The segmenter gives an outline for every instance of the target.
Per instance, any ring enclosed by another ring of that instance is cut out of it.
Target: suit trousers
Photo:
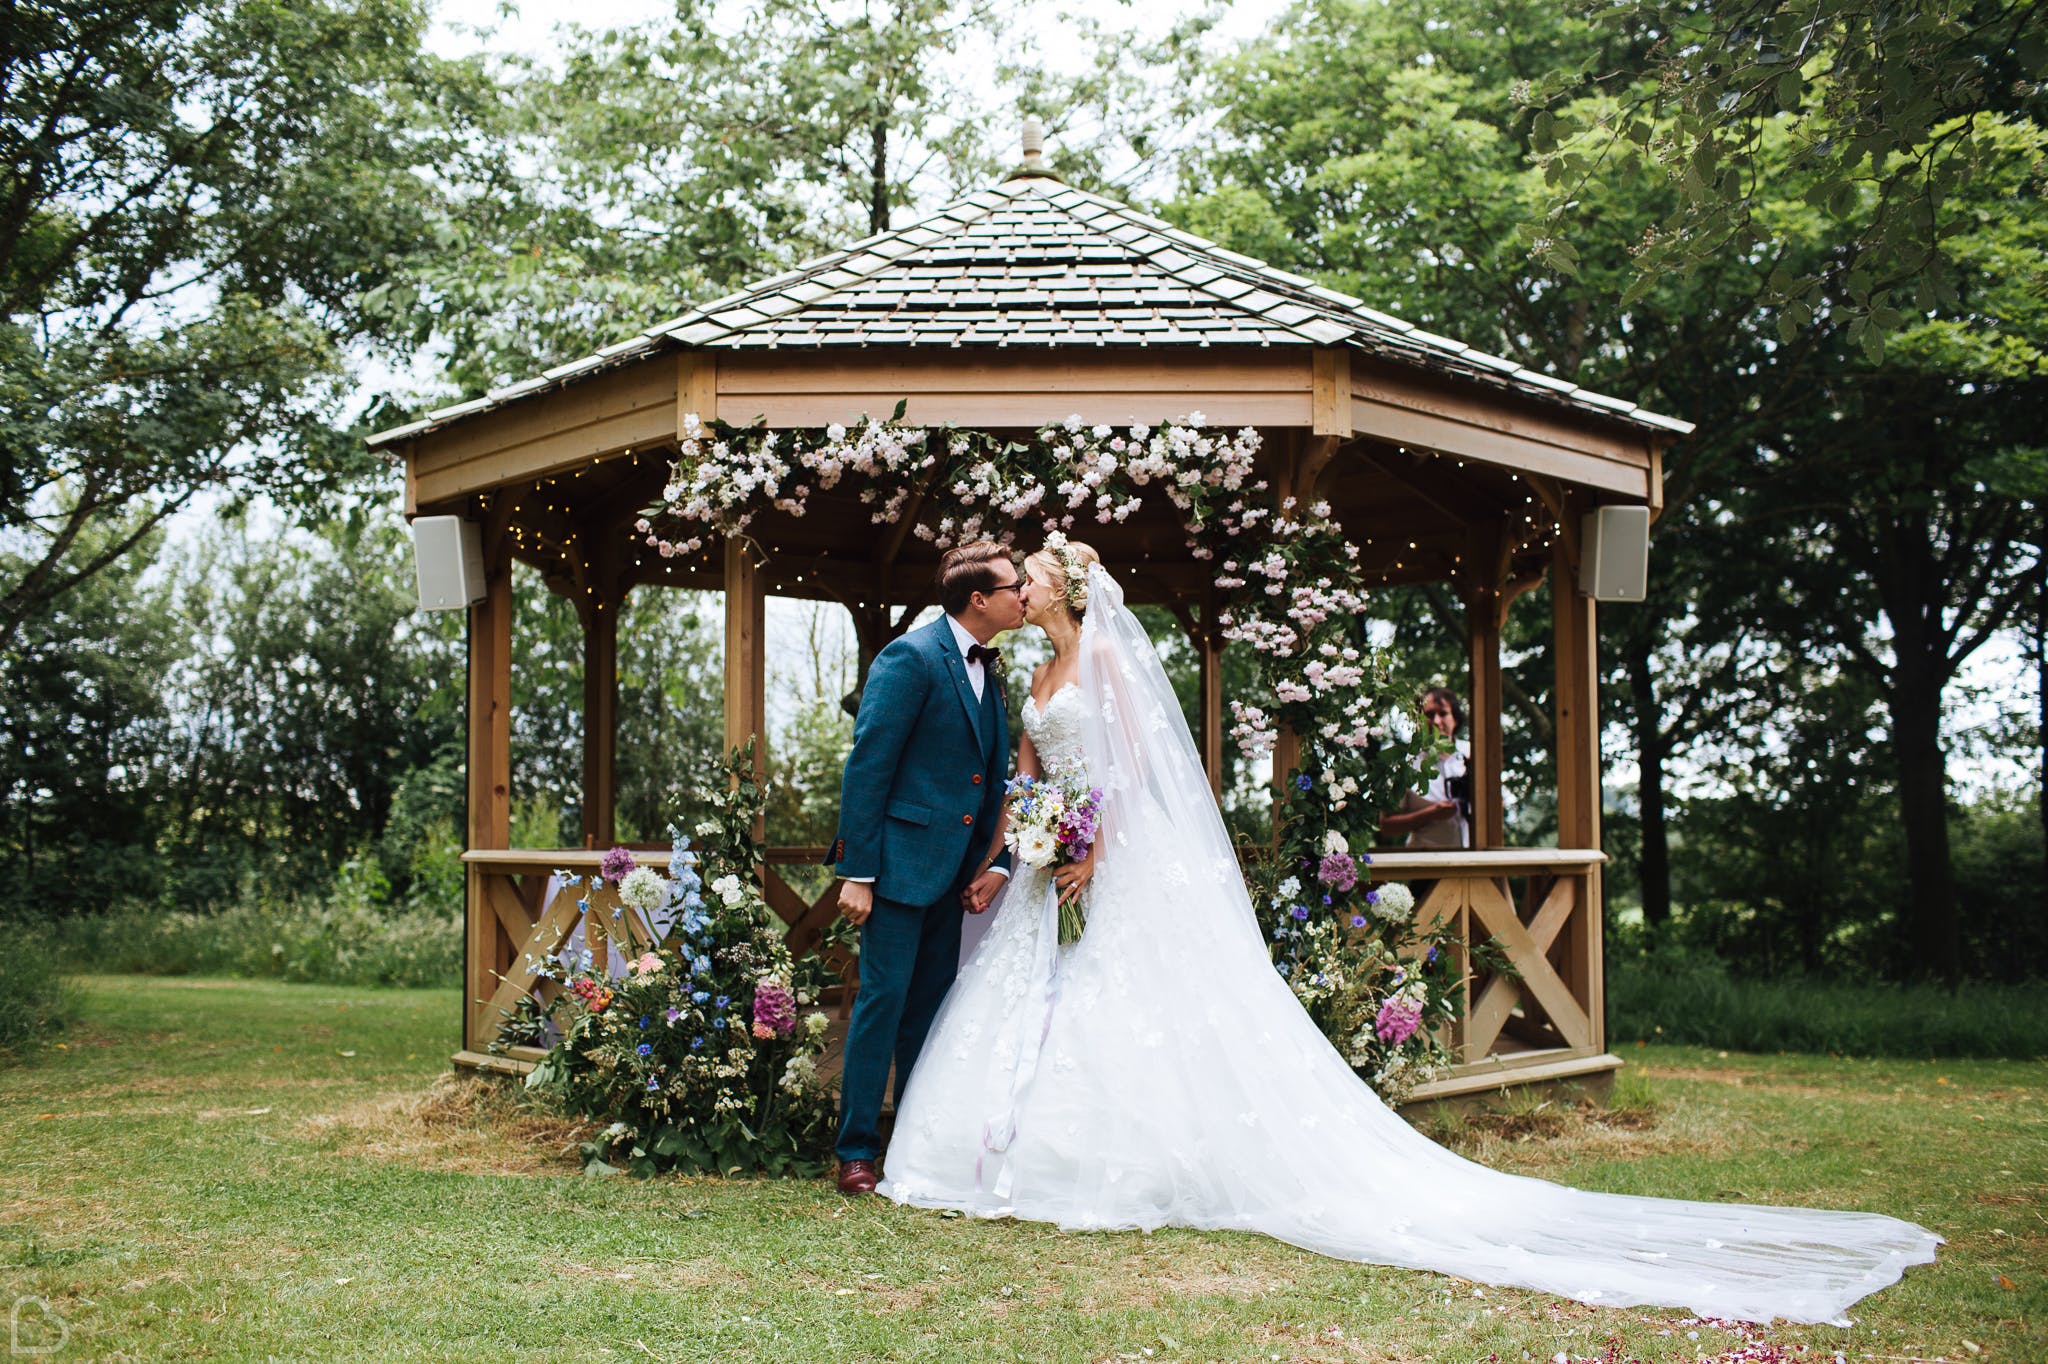
[[[963,913],[959,895],[971,879],[971,862],[936,903],[916,907],[876,896],[870,918],[861,926],[860,981],[845,1044],[841,1088],[841,1117],[836,1149],[839,1160],[875,1159],[881,1154],[880,1111],[893,1059],[896,1074],[895,1099],[900,1106],[910,1074],[940,1006],[957,973]]]

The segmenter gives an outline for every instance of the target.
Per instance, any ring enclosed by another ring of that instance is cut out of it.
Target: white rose
[[[1018,838],[1017,853],[1028,865],[1043,869],[1051,864],[1055,856],[1057,845],[1053,836],[1048,830],[1040,828],[1031,828],[1021,831]]]
[[[729,874],[712,882],[710,888],[729,907],[738,905],[743,897],[743,891],[738,876]]]
[[[1340,853],[1349,853],[1348,843],[1340,831],[1332,829],[1327,831],[1324,843],[1324,851],[1326,855]]]
[[[838,442],[844,439],[846,435],[846,428],[843,424],[834,423],[827,426],[826,434],[829,441]]]

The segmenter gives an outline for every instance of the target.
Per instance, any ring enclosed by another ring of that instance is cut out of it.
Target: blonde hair
[[[1089,565],[1101,563],[1101,557],[1093,547],[1078,541],[1066,541],[1064,553],[1053,545],[1041,549],[1026,557],[1026,565],[1051,586],[1077,621],[1085,616],[1088,591],[1085,578],[1079,582],[1070,582],[1067,567],[1069,559],[1084,575]]]

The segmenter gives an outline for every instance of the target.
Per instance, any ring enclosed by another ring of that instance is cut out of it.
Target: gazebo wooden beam
[[[1255,426],[1339,437],[1360,436],[1548,476],[1624,499],[1652,502],[1663,440],[1510,394],[1486,392],[1339,346],[1104,353],[1097,350],[809,349],[662,352],[553,391],[546,402],[519,400],[408,440],[408,503],[413,509],[437,507],[476,491],[578,469],[637,450],[673,445],[686,414],[782,427],[815,427],[888,412],[901,398],[906,422],[1026,430],[1076,414],[1088,422],[1152,424],[1200,411],[1211,427]]]

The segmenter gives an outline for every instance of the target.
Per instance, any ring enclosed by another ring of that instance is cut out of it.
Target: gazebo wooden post
[[[629,589],[621,585],[619,535],[597,537],[588,570],[587,595],[577,602],[584,634],[583,779],[582,835],[585,847],[609,846],[616,838],[617,646],[620,614]]]
[[[1466,556],[1470,568],[1466,592],[1469,669],[1470,773],[1472,784],[1472,847],[1497,848],[1505,846],[1502,776],[1504,765],[1500,647],[1508,601],[1497,567],[1501,557],[1502,529],[1498,522],[1473,527]]]
[[[754,773],[757,782],[764,777],[766,756],[765,677],[765,593],[756,558],[756,547],[742,539],[727,539],[724,549],[725,628],[724,679],[724,735],[727,751],[743,746],[750,737],[755,738]],[[764,833],[758,820],[753,834],[758,840]]]
[[[1601,847],[1601,777],[1597,707],[1598,680],[1596,610],[1594,601],[1579,589],[1579,518],[1585,509],[1582,497],[1567,497],[1553,556],[1551,579],[1554,616],[1558,838],[1559,848],[1598,851]],[[1601,869],[1597,861],[1588,870],[1583,888],[1588,901],[1565,927],[1560,974],[1577,999],[1584,1001],[1596,1048],[1604,1048],[1604,984]]]
[[[507,518],[494,507],[485,527],[486,590],[484,598],[469,608],[467,714],[468,849],[509,849],[511,817],[510,778],[512,603],[512,566],[504,530]],[[500,973],[509,967],[517,946],[501,928],[481,871],[473,865],[466,870],[464,1047],[480,1051],[496,1030],[485,1026],[483,1003],[494,995]],[[500,492],[499,501],[509,504],[510,495]]]
[[[582,830],[585,847],[608,845],[615,840],[617,680],[617,647],[619,602],[598,603],[585,614],[583,818]]]

